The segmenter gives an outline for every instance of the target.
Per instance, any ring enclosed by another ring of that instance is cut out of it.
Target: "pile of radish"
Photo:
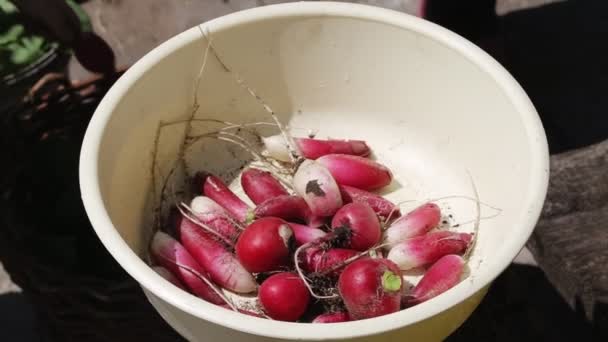
[[[195,192],[189,204],[181,203],[175,207],[175,214],[153,238],[150,249],[155,271],[172,283],[210,303],[247,314],[275,320],[320,323],[333,323],[364,319],[393,313],[426,301],[448,290],[460,282],[466,267],[465,255],[473,245],[473,234],[438,229],[443,218],[439,206],[432,202],[422,204],[410,212],[402,213],[397,205],[379,195],[378,191],[392,183],[393,175],[387,167],[369,158],[371,150],[363,140],[325,140],[310,138],[293,138],[289,144],[281,135],[262,138],[266,157],[291,168],[287,182],[268,170],[250,167],[241,172],[240,185],[254,207],[238,196],[217,176],[200,172],[193,179]],[[415,286],[409,286],[402,275],[411,269],[423,270],[424,274]],[[245,306],[234,298],[241,297],[250,299]]]

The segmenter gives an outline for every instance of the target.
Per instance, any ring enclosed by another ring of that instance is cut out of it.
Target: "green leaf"
[[[0,0],[0,10],[5,13],[8,14],[14,13],[17,12],[17,8],[10,2],[7,0]]]
[[[402,284],[402,278],[398,275],[388,270],[387,269],[382,276],[382,285],[384,290],[388,292],[392,292],[401,290]]]
[[[24,26],[20,24],[15,24],[17,25],[12,26],[7,32],[1,35],[0,36],[0,45],[2,45],[15,41],[23,34],[25,30]]]
[[[77,16],[80,22],[82,31],[85,32],[92,32],[93,30],[91,22],[89,17],[86,12],[82,9],[82,7],[72,0],[66,0],[67,4],[70,6]]]

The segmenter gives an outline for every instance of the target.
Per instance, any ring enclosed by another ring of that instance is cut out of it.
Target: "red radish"
[[[198,226],[187,219],[182,218],[179,228],[180,239],[186,249],[203,268],[206,269],[213,281],[222,287],[238,293],[247,293],[255,291],[257,285],[252,275],[244,268],[236,257],[231,253],[218,241],[212,237]]]
[[[379,163],[363,157],[343,154],[330,154],[317,159],[317,162],[326,167],[329,171],[337,183],[341,185],[351,186],[363,190],[373,190],[381,188],[391,183],[393,176],[390,170],[385,166]]]
[[[158,274],[170,282],[174,285],[183,290],[187,291],[187,290],[183,284],[182,284],[178,278],[167,269],[161,266],[153,266],[152,269]]]
[[[289,222],[289,224],[293,231],[296,244],[298,246],[314,241],[326,235],[327,233],[319,229],[300,224]]]
[[[472,238],[472,234],[466,233],[460,233],[445,231],[440,231],[404,240],[390,249],[387,258],[393,261],[403,270],[407,270],[413,268],[427,265],[435,262],[446,254],[456,254],[464,252],[471,242]]]
[[[406,239],[425,234],[432,229],[439,225],[441,218],[441,212],[439,207],[433,203],[426,203],[410,212],[406,215],[394,221],[385,232],[385,240],[389,245],[391,247]]]
[[[312,323],[334,323],[345,322],[350,321],[350,318],[347,312],[331,312],[329,313],[325,313],[318,316],[314,319],[313,319]]]
[[[301,197],[297,196],[282,195],[277,197],[271,198],[260,204],[255,208],[254,213],[255,217],[269,217],[267,216],[278,217],[287,220],[300,220],[305,222],[312,227],[317,227],[323,224],[323,218],[313,215],[305,200]]]
[[[271,217],[265,217],[257,220],[250,224],[243,232],[239,238],[236,245],[236,253],[243,266],[249,271],[254,273],[274,271],[288,265],[290,260],[289,256],[291,244],[293,240],[293,233],[292,229],[288,223],[282,219]]]
[[[348,249],[334,248],[326,250],[318,247],[313,247],[306,250],[302,261],[302,267],[308,272],[322,273],[329,270],[338,265],[342,264],[347,260],[357,255],[359,251]],[[339,275],[340,271],[339,269],[331,273],[335,276]]]
[[[306,310],[310,299],[310,295],[306,286],[300,277],[293,273],[284,272],[275,274],[264,281],[260,287],[258,297],[261,305],[268,316],[275,320],[288,321],[295,321],[299,319]]]
[[[343,204],[338,185],[327,168],[315,161],[309,160],[305,160],[299,167],[294,176],[293,180],[295,192],[305,200],[313,215],[323,217],[332,216]]]
[[[218,178],[212,175],[208,175],[205,180],[203,186],[203,192],[205,196],[209,197],[225,209],[238,220],[245,223],[250,217],[250,209],[246,203],[244,202],[235,194]]]
[[[466,265],[465,261],[461,256],[450,254],[442,257],[429,268],[412,291],[410,295],[405,298],[406,305],[409,306],[423,302],[428,300],[452,288],[460,282]]]
[[[268,172],[253,168],[249,168],[241,174],[241,184],[243,189],[249,198],[257,205],[269,199],[283,195],[288,195],[288,193],[282,185]]]
[[[338,283],[338,289],[349,314],[350,318],[356,320],[380,316],[399,311],[401,302],[401,293],[403,286],[403,280],[399,268],[389,260],[385,259],[374,259],[367,257],[355,261],[347,266],[341,274]]]
[[[330,139],[326,140],[307,138],[294,138],[294,141],[297,145],[301,153],[304,158],[313,160],[325,155],[338,153],[362,156],[368,156],[370,153],[370,149],[364,141],[358,140],[344,140]],[[282,135],[276,135],[262,138],[267,154],[276,159],[287,162],[290,161],[289,151]]]
[[[228,213],[219,205],[210,198],[203,196],[197,196],[191,201],[190,206],[196,218],[202,223],[220,234],[229,245],[233,245],[238,236],[238,231],[233,221]]]
[[[359,203],[355,202],[342,206],[335,215],[332,220],[331,227],[338,235],[340,230],[345,231],[345,241],[343,244],[344,247],[360,251],[364,251],[370,248],[379,242],[381,237],[381,227],[378,218],[370,206],[364,203]]]
[[[204,279],[209,279],[209,275],[200,264],[196,262],[192,255],[179,242],[163,232],[156,232],[153,238],[151,246],[151,253],[154,259],[162,266],[180,279],[190,290],[195,295],[205,300],[215,304],[224,304],[225,302]]]
[[[340,189],[343,201],[347,203],[355,202],[368,204],[378,216],[385,218],[389,218],[389,214],[393,218],[400,216],[399,208],[394,204],[388,200],[376,194],[349,186],[341,185]]]

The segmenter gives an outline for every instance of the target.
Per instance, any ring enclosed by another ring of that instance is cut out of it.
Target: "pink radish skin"
[[[327,233],[319,229],[296,223],[288,222],[293,231],[296,244],[296,246],[300,246],[307,243],[314,241],[320,238],[325,236]]]
[[[345,322],[350,321],[350,318],[347,312],[332,312],[330,313],[325,313],[318,316],[314,319],[313,319],[312,323],[334,323]]]
[[[369,205],[379,217],[388,218],[390,214],[392,219],[400,216],[399,208],[394,204],[388,200],[376,194],[349,186],[342,185],[340,188],[341,193],[344,203],[365,203]]]
[[[324,155],[340,153],[341,154],[348,154],[362,156],[368,156],[370,153],[370,149],[364,141],[358,140],[340,140],[332,139],[326,140],[306,138],[294,138],[294,141],[304,158],[314,160]],[[276,136],[263,137],[262,140],[265,146],[267,154],[275,159],[287,162],[291,161],[289,151],[282,135],[274,135]]]
[[[342,264],[347,260],[357,255],[359,251],[348,249],[334,248],[326,250],[318,247],[313,247],[306,250],[302,259],[302,266],[305,271],[310,273],[314,272],[318,273],[322,273],[329,270],[338,265]],[[337,269],[330,274],[333,276],[338,276],[342,269]]]
[[[183,290],[188,291],[185,286],[181,283],[179,279],[167,269],[161,266],[153,266],[152,269],[158,274],[170,282],[174,285]]]
[[[466,233],[460,233],[445,231],[440,231],[408,239],[401,242],[390,249],[387,258],[396,263],[402,270],[406,270],[431,264],[447,254],[458,254],[464,252],[469,245],[472,239],[472,234]]]
[[[229,214],[218,204],[208,197],[202,196],[197,196],[191,201],[190,206],[196,217],[200,222],[213,229],[221,235],[229,245],[233,245],[238,236],[238,231],[234,223],[231,219]]]
[[[236,253],[243,266],[250,272],[254,273],[275,271],[283,267],[288,266],[290,260],[289,256],[291,243],[293,238],[293,233],[292,229],[288,223],[282,219],[271,217],[265,217],[257,220],[250,224],[243,232],[239,238],[236,245]]]
[[[390,170],[385,166],[379,163],[363,157],[343,154],[330,154],[317,159],[317,162],[327,168],[337,183],[343,186],[349,186],[368,191],[379,189],[391,183],[393,176]]]
[[[359,203],[355,202],[342,206],[335,215],[332,220],[331,226],[333,230],[342,229],[346,231],[346,240],[342,247],[353,249],[359,251],[365,251],[378,243],[381,238],[381,227],[378,218],[370,206],[364,203]]]
[[[310,295],[306,286],[300,277],[293,273],[284,272],[273,275],[264,281],[260,287],[258,295],[260,303],[267,315],[273,319],[283,321],[296,321],[303,315],[306,310],[310,300]]]
[[[250,209],[246,203],[244,202],[225,185],[220,179],[212,175],[206,177],[203,186],[203,192],[205,196],[209,197],[225,209],[239,221],[246,222],[249,218]]]
[[[339,188],[336,182],[327,168],[315,161],[309,160],[305,160],[299,167],[295,174],[293,179],[294,189],[297,194],[303,198],[314,216],[327,217],[333,215],[343,204]]]
[[[208,274],[200,264],[196,262],[192,255],[179,242],[163,232],[157,232],[153,238],[151,246],[151,253],[153,257],[159,264],[181,280],[192,293],[201,298],[209,302],[216,304],[225,304],[224,300],[200,277],[210,278]]]
[[[403,286],[403,281],[401,273],[397,265],[386,259],[374,259],[366,257],[355,261],[347,266],[341,274],[338,283],[338,289],[351,319],[356,320],[370,318],[384,315],[396,312],[400,310],[401,300],[401,293]]]
[[[406,215],[394,221],[385,232],[385,242],[389,244],[389,248],[394,246],[400,242],[406,239],[418,236],[425,234],[434,228],[438,226],[441,219],[441,212],[439,207],[433,203],[426,203],[410,212]]]
[[[370,149],[364,141],[358,140],[338,140],[332,139],[326,140],[306,138],[295,138],[294,140],[298,146],[303,157],[307,159],[316,159],[325,155],[332,154],[344,154],[362,156],[368,156],[370,153]]]
[[[312,212],[303,198],[298,196],[283,195],[277,197],[271,198],[260,204],[255,208],[254,213],[255,217],[276,217],[291,221],[292,220],[296,220],[305,222],[310,226],[315,228],[320,226],[324,223],[324,219],[322,217],[314,216]]]
[[[466,265],[465,261],[461,256],[451,254],[442,257],[429,268],[416,286],[415,286],[410,295],[405,297],[405,302],[406,306],[411,306],[428,300],[449,290],[460,282]]]
[[[253,277],[242,265],[233,254],[226,250],[222,243],[212,237],[198,226],[187,219],[182,218],[179,228],[180,239],[185,247],[199,264],[208,272],[212,280],[222,287],[237,293],[249,293],[256,290],[257,285]]]
[[[288,195],[288,193],[282,185],[268,172],[253,168],[249,168],[241,174],[241,184],[244,191],[251,200],[257,205],[269,199],[279,196]]]

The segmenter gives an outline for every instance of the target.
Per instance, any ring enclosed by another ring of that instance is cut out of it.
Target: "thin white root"
[[[206,277],[195,270],[187,266],[183,265],[168,258],[160,254],[159,256],[178,267],[187,271],[206,283],[219,297],[223,299],[230,308],[234,311],[238,312],[238,308],[234,304],[217,286]]]
[[[293,163],[297,165],[302,158],[298,148],[290,134],[280,121],[272,108],[258,95],[256,93],[235,70],[228,66],[218,51],[213,45],[212,39],[209,33],[206,34],[201,28],[201,33],[208,42],[208,46],[210,46],[216,58],[224,68],[226,70],[233,76],[237,84],[243,88],[263,107],[266,112],[270,114],[273,120],[276,124],[286,142],[287,145],[290,151],[290,158]]]
[[[321,295],[316,294],[309,283],[306,277],[303,273],[299,265],[299,255],[301,251],[309,247],[317,241],[313,241],[304,244],[295,250],[294,255],[294,264],[297,272],[299,276],[302,280],[312,296],[317,299],[331,299],[339,297],[339,295],[335,294],[329,296]]]
[[[472,176],[468,170],[467,170],[471,183],[471,184],[475,198],[476,217],[474,223],[473,233],[474,235],[470,245],[463,255],[463,259],[468,263],[470,257],[476,245],[478,239],[479,233],[479,229],[481,218],[481,210],[478,191]]]

